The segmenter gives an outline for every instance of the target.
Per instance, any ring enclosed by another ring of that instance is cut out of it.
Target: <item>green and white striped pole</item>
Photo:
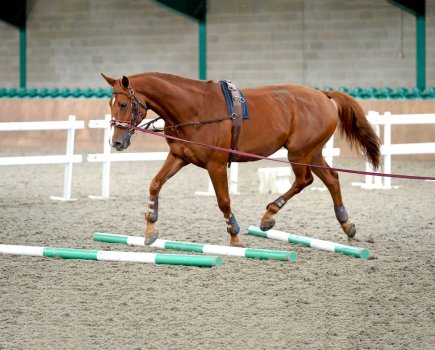
[[[158,239],[150,246],[155,248],[176,250],[181,251],[188,251],[195,252],[228,256],[234,256],[250,258],[269,259],[275,259],[283,261],[296,261],[297,257],[297,253],[293,251],[285,251],[245,248],[226,246],[173,241]],[[111,243],[126,244],[132,246],[145,246],[144,241],[144,237],[112,234],[96,232],[93,236],[93,240],[102,242]]]
[[[364,259],[368,259],[370,255],[368,249],[345,245],[328,241],[298,235],[290,234],[286,232],[276,230],[262,231],[259,227],[253,226],[248,227],[248,235],[252,235],[266,238],[284,241],[291,243],[305,246],[320,250],[328,251],[342,254]]]
[[[125,262],[159,264],[180,265],[206,267],[220,266],[223,258],[215,256],[184,255],[130,252],[94,250],[63,248],[42,247],[34,246],[10,245],[0,244],[0,253],[4,254],[47,257],[54,258],[92,260],[102,261]]]

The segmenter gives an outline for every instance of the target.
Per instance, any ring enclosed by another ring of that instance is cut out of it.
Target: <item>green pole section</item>
[[[416,80],[417,88],[421,89],[421,90],[426,88],[426,46],[425,23],[425,15],[417,15],[416,18]]]
[[[98,260],[97,258],[98,250],[73,249],[71,248],[59,248],[45,247],[43,251],[43,256],[48,257],[54,258],[73,259],[94,260]]]
[[[261,249],[247,248],[245,252],[245,257],[255,259],[255,258],[264,259],[275,259],[283,261],[285,261],[289,260],[293,262],[297,260],[297,252],[278,251]]]
[[[301,245],[312,248],[327,251],[338,253],[364,259],[368,259],[370,255],[369,251],[364,248],[355,247],[332,242],[298,235],[290,234],[282,231],[272,230],[266,231],[262,231],[259,227],[253,226],[248,227],[248,234],[260,237],[280,240],[289,242],[289,243]]]
[[[128,236],[124,235],[108,235],[104,233],[102,233],[96,232],[95,234],[94,232],[93,239],[96,241],[106,242],[109,243],[128,244]]]
[[[169,241],[164,244],[165,249],[183,251],[187,251],[203,253],[203,251],[204,245],[202,244],[193,243],[181,242]]]
[[[156,264],[164,264],[177,265],[194,266],[207,267],[220,266],[222,263],[222,257],[209,256],[187,255],[163,254],[156,254],[155,260]]]
[[[357,257],[357,258],[368,259],[370,255],[370,253],[367,249],[350,246],[343,245],[337,244],[334,249],[335,253],[339,253],[345,255]]]
[[[20,28],[19,30],[20,44],[20,87],[22,88],[26,88],[26,28]]]
[[[206,25],[206,21],[204,20],[200,20],[198,21],[199,27],[198,26],[199,38],[199,79],[202,80],[206,80],[207,78],[207,60],[206,56],[207,50],[207,44]]]

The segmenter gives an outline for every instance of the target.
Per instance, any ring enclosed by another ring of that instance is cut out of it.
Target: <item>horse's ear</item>
[[[122,78],[122,83],[123,87],[128,88],[130,84],[129,81],[128,77],[124,76]]]
[[[110,85],[113,87],[115,84],[116,80],[107,76],[102,73],[101,74],[102,76],[108,83]]]

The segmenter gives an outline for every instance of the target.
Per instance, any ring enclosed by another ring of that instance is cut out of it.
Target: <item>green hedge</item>
[[[434,87],[421,90],[417,88],[408,89],[403,87],[401,87],[394,89],[388,87],[382,88],[360,88],[358,87],[350,89],[343,87],[341,87],[336,90],[347,93],[351,95],[356,98],[365,99],[435,99],[435,89]],[[332,90],[332,88],[327,88],[324,90]]]
[[[27,89],[23,88],[11,88],[7,89],[3,88],[0,88],[0,98],[110,98],[112,95],[112,89],[110,88],[105,89],[99,88],[95,89],[89,88],[84,88],[82,89],[78,88],[72,89],[64,88],[60,89],[56,88],[49,89],[45,88],[38,89],[34,88]]]
[[[112,95],[112,89],[110,88],[105,89],[101,88],[91,89],[93,88],[81,88],[70,89],[66,88],[60,89],[54,88],[50,89],[44,88],[38,89],[32,88],[28,89],[18,88],[0,88],[0,98],[110,98]],[[336,90],[345,92],[356,98],[363,99],[435,99],[435,87],[429,88],[422,90],[415,88],[409,89],[401,87],[394,89],[386,87],[387,88],[362,88],[358,87],[354,88],[339,87]],[[333,88],[327,87],[322,90],[334,90]]]

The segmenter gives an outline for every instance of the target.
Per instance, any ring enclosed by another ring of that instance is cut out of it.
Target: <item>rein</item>
[[[235,150],[229,149],[200,142],[188,140],[145,129],[132,125],[128,125],[127,127],[143,133],[149,134],[185,143],[204,147],[223,152],[255,159],[272,161],[282,163],[309,167],[310,168],[314,168],[328,170],[333,170],[339,172],[355,174],[366,175],[404,179],[435,181],[435,177],[411,175],[378,173],[376,172],[370,172],[347,169],[322,166],[290,161],[286,160],[275,159],[264,156],[254,154]]]

